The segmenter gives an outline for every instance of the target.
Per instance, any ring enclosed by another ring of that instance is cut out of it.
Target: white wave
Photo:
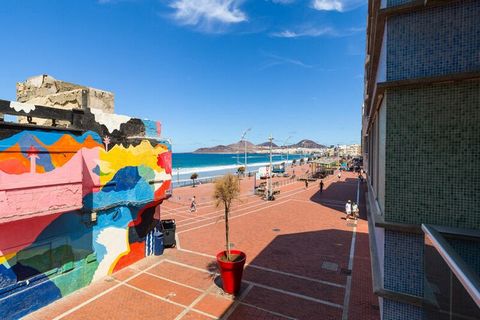
[[[232,165],[228,165],[210,166],[206,167],[184,168],[179,169],[175,168],[172,173],[173,175],[177,174],[184,175],[182,174],[202,173],[218,171],[222,171],[236,169],[243,164],[233,164]],[[259,163],[246,164],[250,172],[252,168],[257,168],[269,165],[269,162],[263,162]],[[288,162],[285,160],[279,160],[271,162],[274,164],[279,164],[283,162],[291,163],[293,161],[288,159]],[[205,177],[198,177],[201,178],[207,178]]]

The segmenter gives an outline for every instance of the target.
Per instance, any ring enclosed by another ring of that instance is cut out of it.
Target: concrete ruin
[[[89,107],[99,109],[106,113],[114,113],[114,95],[112,92],[101,90],[56,79],[49,75],[44,74],[37,76],[31,77],[24,81],[16,84],[16,94],[18,102],[48,106],[70,110],[74,108],[80,108],[84,107],[85,102]],[[86,95],[87,101],[82,100],[82,94]]]

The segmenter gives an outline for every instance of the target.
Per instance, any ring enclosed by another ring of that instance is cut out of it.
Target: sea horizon
[[[229,173],[236,173],[239,166],[244,166],[245,154],[241,153],[205,153],[183,152],[176,152],[172,154],[172,179],[174,186],[186,184],[191,182],[190,178],[193,173],[197,173],[199,181],[207,180]],[[269,164],[270,155],[263,153],[247,153],[247,172],[255,172],[261,167]],[[294,154],[289,154],[287,159],[287,154],[272,154],[272,163],[276,164],[284,162],[291,163],[294,159],[298,159],[308,157],[308,155]]]

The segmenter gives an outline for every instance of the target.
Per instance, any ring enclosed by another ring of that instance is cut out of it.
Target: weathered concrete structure
[[[114,113],[114,94],[110,92],[89,87],[58,80],[49,75],[44,74],[27,79],[26,81],[17,83],[16,92],[18,102],[34,104],[54,107],[69,110],[76,108],[82,108],[82,105],[87,105],[101,110],[106,113]]]
[[[155,121],[143,120],[108,113],[84,105],[80,108],[78,92],[85,90],[63,82],[53,81],[46,75],[19,85],[19,100],[59,103],[68,110],[27,103],[0,100],[0,113],[56,123],[64,122],[67,127],[0,121],[0,314],[3,319],[16,319],[144,257],[152,252],[152,231],[160,218],[160,203],[171,194],[171,148],[169,142],[161,137],[161,124]],[[113,111],[113,96],[106,93],[102,104],[96,100],[99,105]],[[89,98],[91,103],[97,95],[98,90]],[[36,101],[35,94],[43,95]]]

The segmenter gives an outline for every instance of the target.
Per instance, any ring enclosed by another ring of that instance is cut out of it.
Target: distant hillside
[[[230,144],[226,147],[229,147],[233,152],[241,151],[243,152],[245,148],[245,141],[239,141],[239,142],[231,144]],[[248,150],[256,149],[255,148],[256,146],[252,143],[248,141],[246,141],[247,146]]]
[[[194,153],[229,153],[244,152],[245,148],[245,141],[239,141],[239,142],[227,145],[219,145],[212,147],[208,147],[200,148],[194,151]],[[293,145],[287,146],[289,148],[300,148],[313,149],[324,148],[325,146],[317,143],[311,140],[304,139]],[[248,152],[252,153],[259,152],[265,152],[270,146],[270,142],[266,142],[256,145],[248,141],[246,141]],[[272,142],[272,147],[277,149],[280,147],[276,144]]]
[[[218,145],[213,147],[208,147],[200,148],[194,151],[194,153],[231,153],[235,152],[228,146],[222,145]]]
[[[270,142],[263,142],[265,143],[257,144],[257,147],[270,147]],[[278,145],[272,142],[272,147],[274,148],[278,148]]]
[[[326,146],[319,144],[314,141],[306,139],[303,139],[297,143],[289,146],[291,148],[325,148]]]

